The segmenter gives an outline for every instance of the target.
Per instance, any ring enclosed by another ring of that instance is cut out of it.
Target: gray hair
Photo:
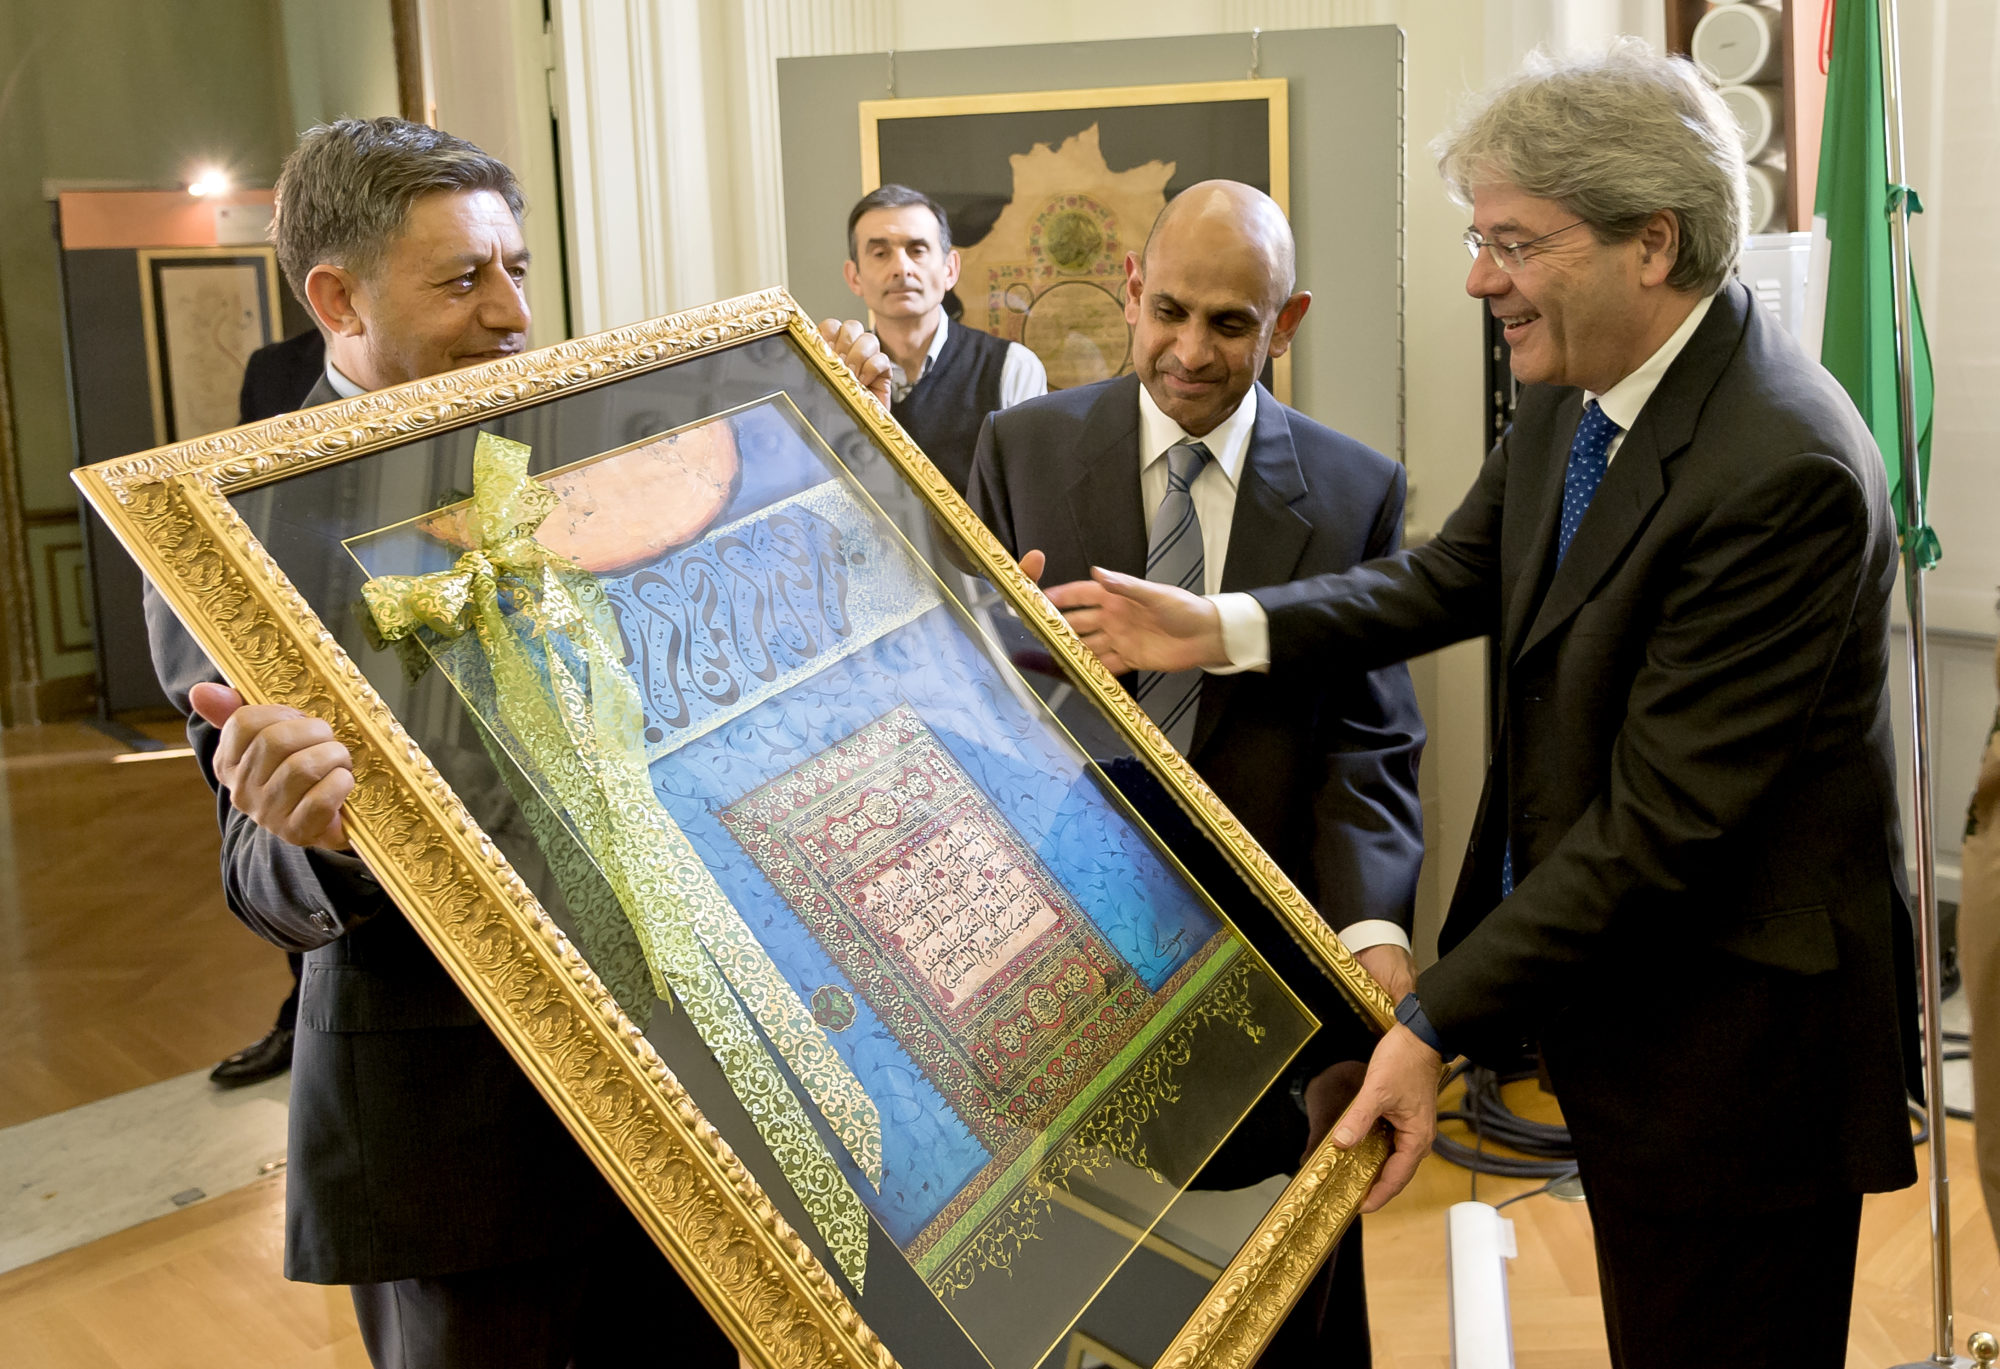
[[[1605,242],[1629,241],[1656,212],[1671,211],[1679,221],[1679,248],[1666,283],[1679,290],[1709,294],[1720,288],[1732,272],[1749,227],[1746,173],[1736,121],[1702,75],[1685,59],[1659,56],[1641,39],[1619,38],[1600,56],[1561,60],[1539,49],[1528,56],[1521,74],[1471,104],[1457,123],[1431,145],[1452,197],[1469,205],[1475,185],[1507,182],[1529,195],[1560,202]]]
[[[489,190],[504,198],[518,222],[525,212],[525,199],[512,170],[468,141],[422,124],[387,116],[368,120],[344,119],[308,129],[279,172],[272,235],[282,271],[296,296],[306,303],[305,279],[314,267],[325,262],[366,277],[374,271],[390,244],[403,232],[413,202],[430,193]]]

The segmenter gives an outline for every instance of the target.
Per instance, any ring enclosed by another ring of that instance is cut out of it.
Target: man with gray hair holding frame
[[[1049,593],[1112,670],[1375,668],[1469,638],[1489,636],[1500,663],[1500,718],[1484,797],[1434,965],[1420,974],[1333,1136],[1349,1146],[1386,1119],[1396,1147],[1365,1207],[1378,1208],[1405,1185],[1434,1137],[1437,1072],[1453,1054],[1497,1061],[1538,1049],[1570,1125],[1593,1220],[1611,1358],[1623,1369],[1843,1364],[1863,1193],[1907,1186],[1916,1177],[1904,1097],[1916,1074],[1912,932],[1903,880],[1886,675],[1897,546],[1880,452],[1847,397],[1731,276],[1745,233],[1745,174],[1734,122],[1692,65],[1623,39],[1596,59],[1546,60],[1481,100],[1436,147],[1446,183],[1472,209],[1467,290],[1503,322],[1521,392],[1516,418],[1435,540],[1339,574],[1211,598],[1102,571]]]
[[[244,705],[149,584],[145,608],[156,668],[218,802],[224,896],[232,913],[263,938],[305,956],[290,1099],[285,1276],[302,1282],[349,1285],[362,1337],[376,1369],[586,1369],[659,1357],[667,1334],[674,1365],[735,1365],[729,1343],[348,844],[339,814],[353,786],[352,759],[326,722],[287,707]],[[305,408],[520,352],[529,327],[522,194],[510,168],[466,141],[423,125],[387,118],[342,120],[307,130],[279,175],[274,233],[281,267],[327,339],[327,369]]]

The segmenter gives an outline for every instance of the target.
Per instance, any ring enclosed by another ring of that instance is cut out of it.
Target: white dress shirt
[[[1261,387],[1254,387],[1231,415],[1200,439],[1211,455],[1189,488],[1202,533],[1204,594],[1215,596],[1220,590],[1229,543],[1235,503],[1261,399]],[[1144,385],[1139,387],[1141,491],[1149,542],[1159,506],[1167,494],[1169,471],[1166,452],[1192,437],[1158,407]],[[1397,923],[1384,919],[1364,919],[1338,929],[1340,939],[1351,953],[1385,943],[1409,950],[1408,935]]]
[[[1009,342],[1003,365],[1000,383],[1000,408],[1008,408],[1026,399],[1046,394],[1048,390],[1046,372],[1042,362],[1030,349],[1017,342]],[[938,324],[916,380],[910,380],[902,368],[893,359],[889,362],[893,402],[901,403],[942,354],[951,324],[940,307]]]
[[[325,375],[329,383],[341,398],[352,398],[367,392],[364,388],[352,381],[329,362],[326,367]]]
[[[1677,358],[1713,304],[1713,295],[1701,299],[1675,331],[1643,364],[1602,394],[1585,391],[1586,400],[1597,400],[1601,409],[1620,429],[1607,447],[1607,468],[1668,369]],[[1268,621],[1262,606],[1248,593],[1219,594],[1208,592],[1217,607],[1228,666],[1215,668],[1213,674],[1268,669],[1270,659]]]

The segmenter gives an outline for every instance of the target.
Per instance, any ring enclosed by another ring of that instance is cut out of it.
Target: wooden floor
[[[111,763],[120,746],[88,728],[68,726],[0,732],[0,774],[12,831],[0,831],[0,1127],[204,1067],[263,1033],[289,981],[280,955],[234,923],[217,893],[214,811],[190,759]],[[275,1177],[0,1277],[0,1365],[10,1369],[276,1369],[366,1365],[344,1290],[287,1283],[280,1275],[283,1179]],[[1371,1319],[1378,1369],[1447,1369],[1444,1210],[1468,1196],[1467,1172],[1431,1160],[1404,1197],[1367,1223]],[[1586,1210],[1541,1196],[1508,1207],[1520,1245],[1508,1277],[1519,1369],[1596,1369],[1607,1365]],[[1931,1345],[1927,1199],[1924,1186],[1867,1201],[1848,1369],[1881,1369],[1926,1357]],[[1969,1330],[2000,1329],[2000,1264],[1979,1197],[1968,1124],[1949,1124],[1959,1348]],[[1530,1084],[1509,1086],[1509,1103],[1528,1115],[1552,1116],[1552,1104]],[[1534,1183],[1482,1179],[1479,1197],[1496,1203]]]
[[[126,747],[82,723],[0,730],[0,774],[10,831],[0,831],[0,1041],[0,1126],[8,1126],[210,1065],[266,1033],[291,983],[282,953],[245,931],[225,909],[218,880],[219,839],[212,799],[191,757],[112,762]],[[176,723],[144,729],[177,745],[184,741]]]

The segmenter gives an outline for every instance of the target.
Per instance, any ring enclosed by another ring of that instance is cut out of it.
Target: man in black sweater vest
[[[849,216],[845,282],[873,315],[874,333],[888,362],[890,412],[961,493],[965,490],[979,431],[986,415],[1048,391],[1046,373],[1040,360],[1025,346],[949,321],[942,301],[959,278],[960,257],[953,249],[945,210],[921,192],[893,184],[872,191],[855,205]],[[850,350],[864,329],[858,321],[835,325],[830,321],[821,328],[852,366],[859,360]]]

